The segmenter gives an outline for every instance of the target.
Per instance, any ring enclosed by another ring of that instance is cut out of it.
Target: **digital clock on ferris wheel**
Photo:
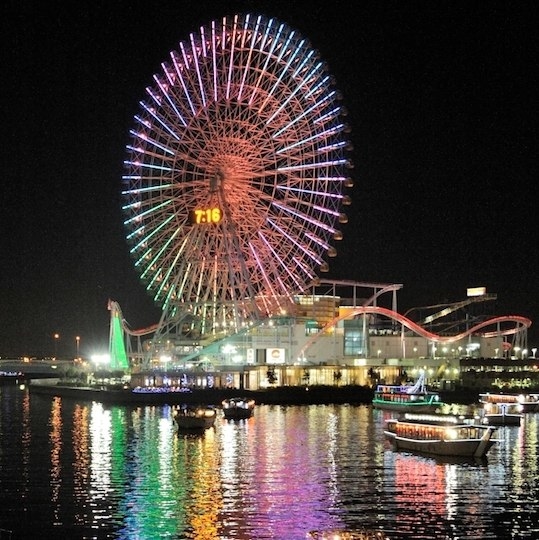
[[[209,208],[199,208],[189,211],[189,222],[194,225],[203,224],[216,224],[222,222],[222,210],[218,207],[213,207]]]

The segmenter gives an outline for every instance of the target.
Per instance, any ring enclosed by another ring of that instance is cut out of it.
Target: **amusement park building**
[[[147,373],[162,372],[163,378],[152,378],[153,384],[166,384],[175,373],[185,379],[190,377],[194,385],[205,386],[209,380],[220,386],[235,386],[255,389],[273,383],[281,385],[305,383],[306,378],[310,384],[334,384],[336,375],[342,384],[370,384],[374,378],[391,381],[399,379],[404,373],[413,376],[417,369],[426,369],[434,379],[458,377],[458,373],[448,374],[448,368],[458,366],[461,358],[498,358],[524,355],[527,350],[527,331],[530,321],[523,317],[471,317],[468,312],[464,325],[455,332],[455,320],[451,324],[453,331],[436,333],[398,313],[396,306],[396,292],[401,285],[369,285],[375,288],[370,300],[360,300],[356,295],[346,298],[332,294],[315,294],[295,297],[295,313],[270,318],[243,331],[202,338],[196,342],[177,336],[168,336],[158,342],[146,341],[143,347],[150,356],[146,362],[138,361],[132,377],[141,385],[148,385]],[[448,306],[418,322],[432,324],[434,320],[459,312],[462,308],[495,299],[495,294],[480,299],[472,298]],[[392,292],[392,309],[376,305],[379,291]],[[138,355],[142,361],[143,353]]]

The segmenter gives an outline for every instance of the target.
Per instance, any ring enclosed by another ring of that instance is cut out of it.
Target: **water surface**
[[[375,410],[365,405],[257,406],[254,418],[230,422],[219,416],[215,426],[200,434],[176,434],[168,406],[105,406],[99,403],[30,395],[26,390],[0,386],[0,527],[11,540],[35,537],[77,539],[176,539],[301,540],[311,530],[356,530],[363,527],[384,531],[391,539],[539,539],[538,415],[528,414],[520,427],[499,428],[500,442],[490,451],[487,461],[446,461],[393,451],[383,439],[383,423],[390,413]]]

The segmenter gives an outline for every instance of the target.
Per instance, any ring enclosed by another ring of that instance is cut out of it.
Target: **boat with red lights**
[[[539,412],[539,394],[535,393],[480,393],[479,398],[480,402],[486,405],[498,405],[502,404],[514,406],[517,411],[521,413],[526,413]]]
[[[483,458],[497,441],[493,436],[497,428],[491,425],[479,424],[472,418],[455,415],[433,414],[418,414],[408,413],[398,418],[389,419],[384,430],[384,434],[395,450],[401,450],[440,456],[451,457]]]

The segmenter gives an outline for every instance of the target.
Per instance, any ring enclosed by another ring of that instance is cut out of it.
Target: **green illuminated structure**
[[[110,370],[129,370],[129,365],[125,345],[123,325],[122,322],[123,318],[119,304],[109,300],[108,308],[111,313],[109,344],[110,366]]]

